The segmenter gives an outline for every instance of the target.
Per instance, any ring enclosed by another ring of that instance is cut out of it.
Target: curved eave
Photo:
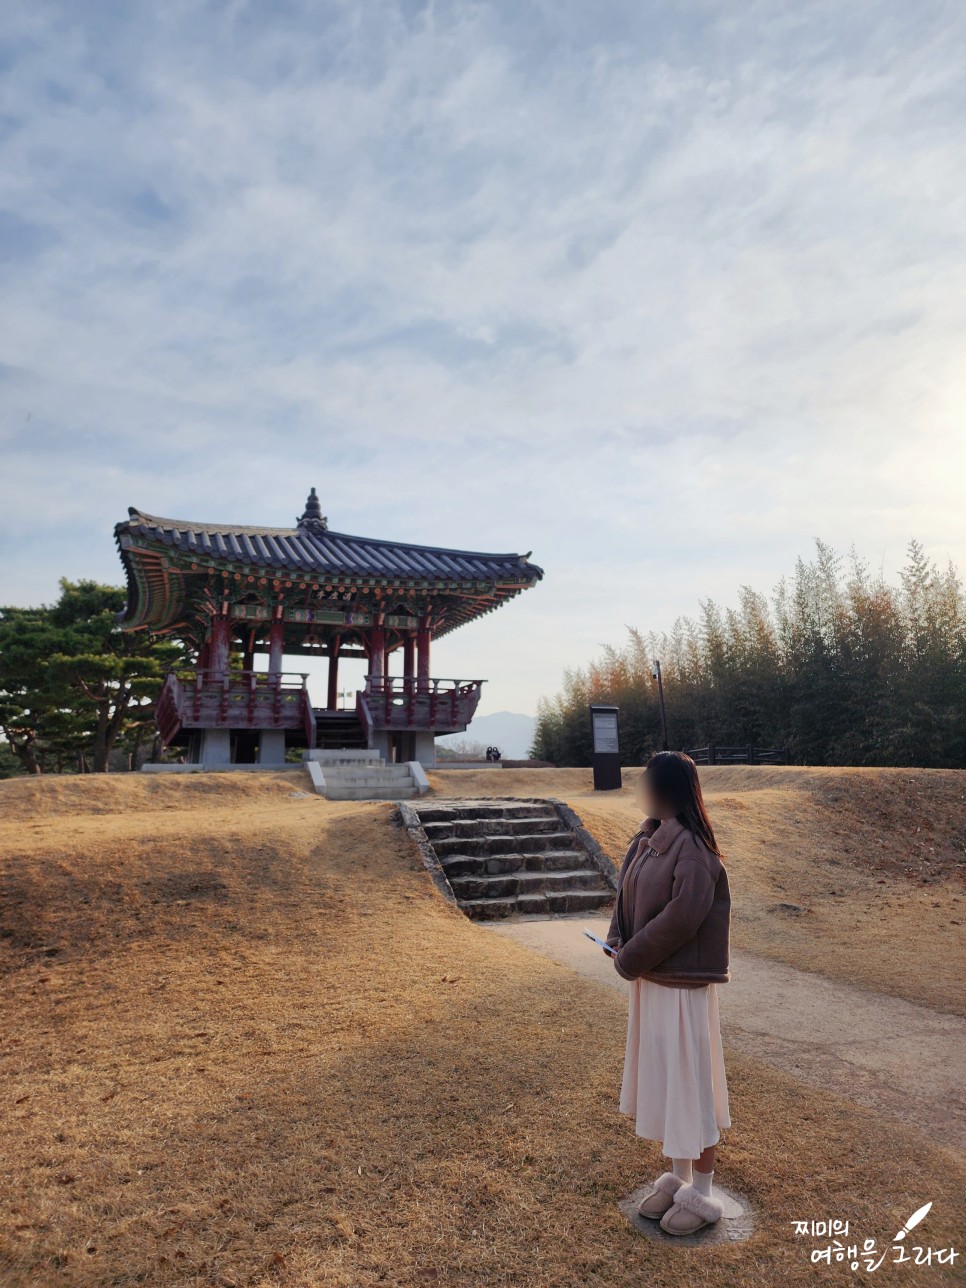
[[[284,529],[208,524],[149,515],[130,507],[130,518],[118,527],[145,545],[167,548],[199,560],[213,560],[233,569],[240,563],[299,577],[307,574],[360,578],[385,577],[411,580],[514,581],[525,582],[543,577],[543,569],[519,554],[471,551],[356,536],[310,525]]]
[[[144,629],[167,630],[178,624],[183,614],[185,600],[183,579],[180,574],[169,569],[160,551],[137,550],[137,558],[133,558],[126,537],[126,524],[118,524],[115,529],[115,539],[125,572],[127,597],[124,609],[114,616],[117,624],[128,630]]]
[[[367,538],[347,538],[342,534],[333,534],[338,540],[364,543],[397,556],[399,551],[419,551],[424,556],[442,556],[443,567],[409,574],[381,575],[345,567],[296,567],[266,559],[228,558],[212,548],[203,553],[183,548],[182,533],[197,534],[201,525],[175,527],[177,521],[156,519],[131,509],[131,519],[115,525],[115,539],[127,579],[127,604],[115,619],[126,629],[169,630],[184,617],[186,602],[185,575],[214,574],[260,581],[281,581],[323,587],[336,582],[356,586],[361,590],[410,592],[434,589],[452,597],[445,620],[433,634],[438,637],[490,612],[543,578],[544,570],[518,554],[488,554],[382,542]],[[493,564],[491,576],[461,574],[461,564],[470,559]],[[247,550],[280,550],[280,543],[259,543],[258,548],[246,539]],[[270,537],[273,530],[249,529],[251,536]],[[295,529],[277,532],[304,539]],[[160,533],[154,525],[171,524],[171,529]],[[156,530],[145,533],[145,525]],[[452,561],[452,572],[445,566]]]
[[[115,620],[118,625],[132,627],[135,621],[135,608],[141,600],[132,563],[120,539],[120,531],[124,525],[117,524],[114,531],[115,535],[115,542],[125,575],[126,593],[125,607],[115,614]]]

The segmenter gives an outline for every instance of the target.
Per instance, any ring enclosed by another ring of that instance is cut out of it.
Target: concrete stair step
[[[385,791],[392,792],[402,792],[407,794],[416,789],[416,784],[410,779],[402,779],[387,781],[353,781],[345,782],[326,778],[326,795],[331,795],[337,792],[353,792],[374,795],[378,795]]]
[[[326,756],[318,761],[323,769],[329,768],[342,771],[355,769],[368,771],[403,770],[407,769],[407,764],[386,762],[381,759],[370,754],[367,758],[357,757],[350,757],[347,750],[339,753],[337,757]]]
[[[336,774],[349,772],[366,773],[381,773],[383,766],[377,762],[370,762],[355,761],[351,762],[341,761],[328,761],[324,762],[317,762],[324,774]]]
[[[383,785],[374,787],[360,786],[347,786],[340,784],[330,785],[326,780],[326,798],[332,800],[407,800],[416,795],[417,789],[414,783],[397,785]]]
[[[321,765],[321,770],[327,781],[349,783],[412,781],[412,774],[407,765],[395,765],[382,767]]]
[[[538,871],[569,870],[582,869],[586,864],[586,854],[583,850],[565,849],[494,855],[468,855],[458,854],[441,857],[440,862],[448,878],[465,875],[510,873],[523,870]]]

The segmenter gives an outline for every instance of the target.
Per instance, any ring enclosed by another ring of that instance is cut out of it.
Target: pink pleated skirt
[[[627,1038],[619,1110],[634,1118],[636,1135],[660,1142],[667,1158],[697,1159],[707,1146],[718,1144],[721,1129],[731,1125],[715,983],[696,989],[670,987],[644,979],[630,980]]]

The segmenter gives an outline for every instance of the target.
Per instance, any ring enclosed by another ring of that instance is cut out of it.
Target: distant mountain
[[[527,757],[536,724],[536,717],[504,711],[475,717],[464,733],[451,734],[436,739],[437,744],[444,746],[467,742],[477,742],[487,745],[496,745],[506,759],[523,759]]]

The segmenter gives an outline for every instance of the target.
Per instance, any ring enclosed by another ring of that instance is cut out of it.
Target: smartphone
[[[586,936],[602,947],[609,956],[616,956],[616,950],[591,932],[585,929],[583,932]]]

